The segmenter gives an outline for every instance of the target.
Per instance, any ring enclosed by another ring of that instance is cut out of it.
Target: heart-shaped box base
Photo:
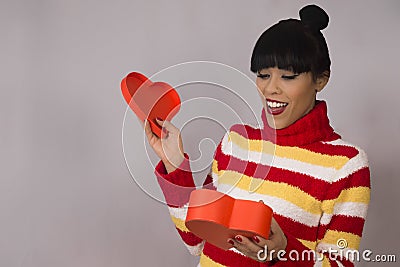
[[[200,189],[192,192],[190,196],[189,205],[185,225],[194,234],[212,244],[222,249],[227,250],[233,246],[227,242],[228,238],[233,238],[239,234],[251,238],[256,235],[268,239],[273,212],[271,208],[263,203],[247,200],[236,199],[217,191],[205,189]]]
[[[147,77],[140,73],[136,72],[131,72],[121,82],[121,87],[122,93],[126,101],[141,121],[143,122],[147,119],[149,120],[152,131],[159,137],[161,137],[161,128],[156,121],[156,117],[165,120],[171,120],[180,109],[180,99],[178,93],[169,84],[162,82],[151,82]]]

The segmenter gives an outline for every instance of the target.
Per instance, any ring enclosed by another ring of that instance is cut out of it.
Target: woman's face
[[[292,124],[310,111],[314,107],[315,103],[316,93],[322,90],[329,78],[319,78],[314,82],[311,72],[297,74],[290,71],[279,69],[275,67],[260,70],[257,75],[256,84],[259,90],[266,112],[273,116],[267,116],[269,126],[278,129],[282,129],[287,127]]]

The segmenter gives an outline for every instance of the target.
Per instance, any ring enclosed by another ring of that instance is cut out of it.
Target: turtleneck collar
[[[333,128],[330,126],[327,114],[327,106],[325,101],[316,101],[314,108],[308,113],[287,127],[282,129],[275,129],[270,127],[267,121],[266,112],[264,107],[262,111],[262,119],[264,124],[263,131],[268,140],[272,141],[278,145],[291,146],[302,146],[314,143],[320,141],[331,141],[340,138],[338,134],[334,132]]]

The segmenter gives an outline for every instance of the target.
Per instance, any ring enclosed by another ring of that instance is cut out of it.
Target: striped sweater
[[[265,111],[262,112],[264,127],[256,129],[246,125],[234,125],[225,135],[216,149],[210,174],[205,178],[204,187],[214,189],[239,199],[245,199],[257,201],[262,200],[274,210],[274,217],[287,237],[286,260],[274,262],[274,266],[353,266],[352,260],[345,251],[358,249],[370,198],[370,175],[366,155],[362,150],[344,141],[330,126],[325,102],[319,100],[312,111],[287,128],[275,130],[268,126]],[[161,161],[156,167],[155,173],[169,207],[170,214],[178,232],[191,254],[200,256],[199,266],[269,266],[273,263],[259,263],[245,256],[235,249],[224,251],[202,240],[189,231],[184,224],[190,191],[196,189],[190,169],[189,158],[186,154],[185,160],[178,169],[168,174]],[[296,256],[316,251],[317,258]],[[338,246],[339,241],[342,248],[345,242],[347,247],[341,250]],[[340,252],[343,257],[339,257],[333,250]]]

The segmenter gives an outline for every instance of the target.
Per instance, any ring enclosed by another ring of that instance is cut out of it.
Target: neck
[[[314,101],[313,107],[301,118],[287,127],[282,129],[275,129],[269,126],[264,108],[263,110],[262,117],[264,124],[263,132],[265,133],[267,139],[277,144],[281,145],[298,146],[310,144],[319,141],[327,141],[334,140],[341,137],[335,133],[329,123],[329,120],[327,116],[327,107],[325,101]]]

